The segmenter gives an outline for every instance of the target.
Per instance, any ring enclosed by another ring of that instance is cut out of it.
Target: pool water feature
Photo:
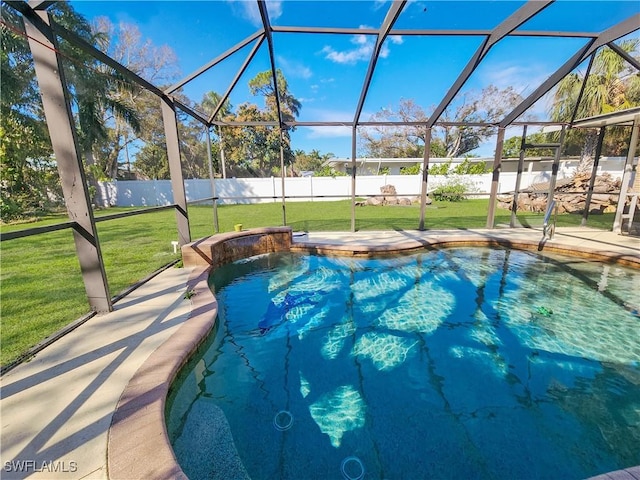
[[[214,332],[174,383],[167,407],[167,427],[178,461],[189,478],[229,478],[233,470],[251,478],[559,478],[582,478],[640,463],[640,271],[570,258],[504,249],[456,248],[388,258],[362,259],[280,253],[254,257],[217,269],[209,279],[219,303],[219,319]]]

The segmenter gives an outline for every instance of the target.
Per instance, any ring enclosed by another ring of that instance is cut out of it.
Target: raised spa
[[[179,464],[189,478],[350,478],[583,478],[640,463],[640,271],[567,257],[506,249],[456,248],[378,259],[341,258],[282,253],[257,256],[216,269],[209,280],[220,305],[217,326],[175,382],[167,405],[167,427]]]

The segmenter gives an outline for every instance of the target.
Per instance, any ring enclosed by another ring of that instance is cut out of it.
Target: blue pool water
[[[218,269],[209,280],[219,302],[218,327],[173,385],[167,409],[167,427],[180,465],[190,478],[385,478],[578,479],[640,463],[640,271],[564,257],[498,249],[458,248],[389,258],[361,259],[279,254],[256,257]]]

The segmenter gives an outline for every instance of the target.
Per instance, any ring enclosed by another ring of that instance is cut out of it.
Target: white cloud
[[[286,75],[287,76],[305,79],[310,79],[313,75],[312,70],[305,65],[299,62],[289,60],[281,56],[277,56],[277,62],[278,64]]]
[[[267,0],[266,2],[268,10],[270,20],[278,19],[282,14],[282,0]]]
[[[240,17],[248,21],[255,26],[262,26],[262,21],[257,3],[252,1],[240,0],[227,0],[232,6],[234,13]],[[267,9],[270,21],[279,18],[282,14],[282,0],[267,0]]]
[[[357,35],[354,35],[351,40],[351,43],[353,43],[357,45],[365,45],[367,44],[369,39],[368,40],[367,35],[361,34]]]
[[[387,2],[387,0],[375,0],[373,9],[376,10],[380,9],[380,8],[384,7]]]
[[[307,138],[313,139],[322,138],[352,137],[352,127],[348,126],[325,126],[323,127],[317,126],[313,127],[307,127],[309,131]]]
[[[350,42],[356,46],[355,48],[339,51],[330,46],[325,46],[321,51],[325,58],[336,63],[345,64],[354,64],[360,61],[369,61],[372,55],[375,47],[377,37],[374,35],[356,34],[351,37]],[[403,37],[398,35],[387,36],[387,40],[383,45],[380,51],[380,57],[387,58],[390,53],[389,44],[394,44],[398,45],[403,43]],[[364,25],[360,25],[359,29],[368,29],[372,27]]]
[[[345,64],[354,64],[361,60],[369,60],[373,51],[374,44],[364,44],[357,48],[344,51],[337,51],[328,45],[324,47],[321,52],[325,54],[325,58],[336,63]]]
[[[303,131],[307,132],[306,137],[311,139],[324,138],[351,137],[352,133],[352,126],[316,126],[314,127],[304,127]],[[352,120],[354,113],[350,111],[319,109],[307,109],[308,114],[322,123],[322,121],[331,122],[341,121],[339,119],[349,119],[348,122]]]
[[[494,85],[499,88],[503,89],[511,86],[515,91],[524,96],[528,95],[535,88],[546,79],[548,75],[545,71],[545,67],[538,65],[529,65],[525,66],[521,65],[503,64],[505,65],[492,65],[491,69],[485,69],[482,76],[483,83],[487,85]]]

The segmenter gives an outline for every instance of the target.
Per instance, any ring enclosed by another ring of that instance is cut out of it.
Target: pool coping
[[[165,405],[171,384],[182,367],[202,343],[215,325],[218,303],[208,284],[209,273],[220,263],[208,261],[193,270],[187,284],[187,296],[191,301],[191,314],[175,333],[155,350],[135,373],[123,391],[113,415],[108,435],[107,458],[109,479],[143,478],[148,479],[188,479],[178,464],[170,443],[165,422]],[[359,242],[357,236],[346,243],[331,239],[317,240],[303,233],[294,235],[290,227],[275,227],[220,234],[185,245],[182,249],[198,248],[197,257],[202,257],[203,245],[212,253],[226,243],[244,239],[244,247],[252,236],[262,238],[271,235],[289,235],[289,251],[345,256],[370,256],[462,246],[498,246],[526,250],[544,250],[640,268],[640,249],[635,253],[613,248],[605,248],[594,250],[593,246],[583,246],[565,242],[561,239],[541,241],[538,232],[521,232],[511,233],[507,230],[478,230],[417,232],[407,231],[407,237],[381,246],[384,235],[374,235]],[[640,466],[598,475],[598,479],[640,479]],[[252,247],[245,249],[253,255],[281,250],[271,242],[262,242],[258,252]]]

